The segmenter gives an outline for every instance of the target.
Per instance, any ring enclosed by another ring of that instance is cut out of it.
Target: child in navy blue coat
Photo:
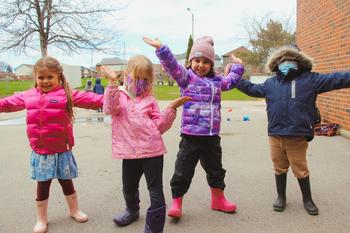
[[[304,206],[309,215],[318,215],[318,209],[312,199],[309,178],[309,172],[306,159],[306,153],[308,145],[308,141],[312,140],[314,134],[313,129],[316,119],[316,108],[315,103],[318,94],[338,89],[350,87],[350,72],[339,72],[326,74],[322,74],[311,72],[313,64],[312,59],[302,52],[296,49],[288,47],[283,47],[272,54],[267,63],[266,67],[271,72],[275,72],[275,76],[268,78],[263,84],[254,84],[249,81],[242,79],[236,87],[240,90],[248,95],[256,97],[261,97],[266,98],[268,123],[268,132],[270,145],[271,157],[274,167],[277,192],[278,196],[273,205],[274,211],[283,211],[286,205],[286,179],[289,166],[292,168],[294,175],[298,180],[300,188],[302,193]]]
[[[94,87],[93,88],[93,92],[97,94],[102,95],[104,94],[104,88],[102,84],[101,85],[101,80],[100,78],[96,78]],[[104,109],[100,108],[96,111],[98,112],[102,112],[103,110]]]

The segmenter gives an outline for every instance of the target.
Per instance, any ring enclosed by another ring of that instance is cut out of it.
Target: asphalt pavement
[[[346,233],[350,231],[350,151],[350,140],[340,136],[317,136],[309,145],[307,157],[309,163],[311,187],[314,201],[319,208],[319,216],[309,216],[303,208],[301,193],[296,179],[291,172],[288,173],[287,194],[287,209],[283,212],[273,212],[272,204],[276,197],[274,175],[269,155],[268,139],[266,130],[267,124],[264,101],[222,101],[222,118],[221,143],[223,151],[223,166],[227,171],[225,181],[227,186],[225,190],[226,197],[238,204],[238,211],[234,214],[227,214],[210,209],[210,194],[203,169],[198,164],[193,182],[188,193],[184,196],[183,207],[183,216],[178,223],[167,217],[164,233],[175,233],[290,233]],[[149,197],[143,177],[140,184],[141,215],[138,221],[126,227],[116,227],[112,220],[113,215],[124,209],[124,202],[122,194],[121,161],[111,159],[111,130],[109,117],[91,110],[78,110],[74,130],[76,144],[73,150],[79,169],[79,177],[74,180],[81,209],[89,215],[89,221],[81,224],[68,217],[68,211],[63,194],[57,181],[52,182],[48,212],[50,233],[76,233],[80,232],[103,233],[129,233],[142,232],[145,221],[145,216],[149,203]],[[31,152],[26,135],[25,112],[0,113],[0,130],[1,134],[0,147],[1,162],[0,167],[0,233],[18,233],[31,232],[35,222],[35,181],[31,180],[29,173],[29,157]],[[181,111],[180,109],[173,127],[163,136],[169,153],[165,154],[164,172],[164,190],[167,203],[171,203],[170,181],[178,148]],[[170,102],[160,101],[161,109]],[[250,121],[242,121],[245,116]]]

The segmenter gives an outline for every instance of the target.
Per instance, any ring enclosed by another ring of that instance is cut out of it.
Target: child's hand
[[[154,39],[154,40],[147,37],[143,37],[144,42],[148,44],[157,49],[161,48],[163,46],[161,42],[157,39]]]
[[[242,64],[243,66],[243,61],[239,58],[237,57],[233,54],[231,54],[231,62],[237,64]]]
[[[224,76],[227,76],[229,74],[233,63],[228,63],[224,69]]]
[[[114,72],[107,67],[103,66],[101,66],[101,70],[103,75],[108,79],[110,83],[115,83],[115,82],[117,79],[117,75],[114,73],[116,72]]]
[[[186,96],[181,97],[176,99],[171,103],[170,103],[169,107],[174,109],[175,110],[179,107],[183,105],[186,102],[192,99],[193,98]]]

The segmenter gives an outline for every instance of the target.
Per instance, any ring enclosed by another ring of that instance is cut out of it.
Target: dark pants
[[[207,181],[210,187],[224,189],[225,187],[224,179],[226,171],[222,168],[222,152],[220,144],[220,136],[199,136],[181,135],[182,139],[181,139],[175,165],[175,171],[170,183],[171,185],[172,194],[173,198],[182,197],[188,190],[195,172],[195,168],[199,160],[207,175]]]
[[[163,190],[162,176],[163,172],[163,156],[151,157],[153,158],[123,160],[122,171],[123,188],[123,192],[127,207],[131,209],[139,209],[139,198],[138,196],[139,182],[142,175],[144,173],[147,184],[147,189],[149,190],[151,205],[151,209],[155,209],[165,205],[165,202]]]
[[[38,201],[42,201],[48,199],[49,197],[50,186],[52,181],[53,180],[49,180],[45,181],[38,181],[37,186],[37,196],[36,200]],[[70,195],[74,193],[75,193],[74,185],[72,179],[65,180],[59,179],[58,180],[62,188],[64,195]]]

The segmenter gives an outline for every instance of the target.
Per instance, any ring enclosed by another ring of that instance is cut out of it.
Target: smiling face
[[[197,58],[195,58],[191,60],[191,68],[197,75],[201,76],[205,76],[210,72],[212,65],[210,61],[207,58],[201,57]]]
[[[42,91],[42,92],[47,93],[54,89],[58,86],[60,85],[60,74],[55,71],[50,69],[43,68],[41,69],[37,69],[35,73],[36,86]]]

